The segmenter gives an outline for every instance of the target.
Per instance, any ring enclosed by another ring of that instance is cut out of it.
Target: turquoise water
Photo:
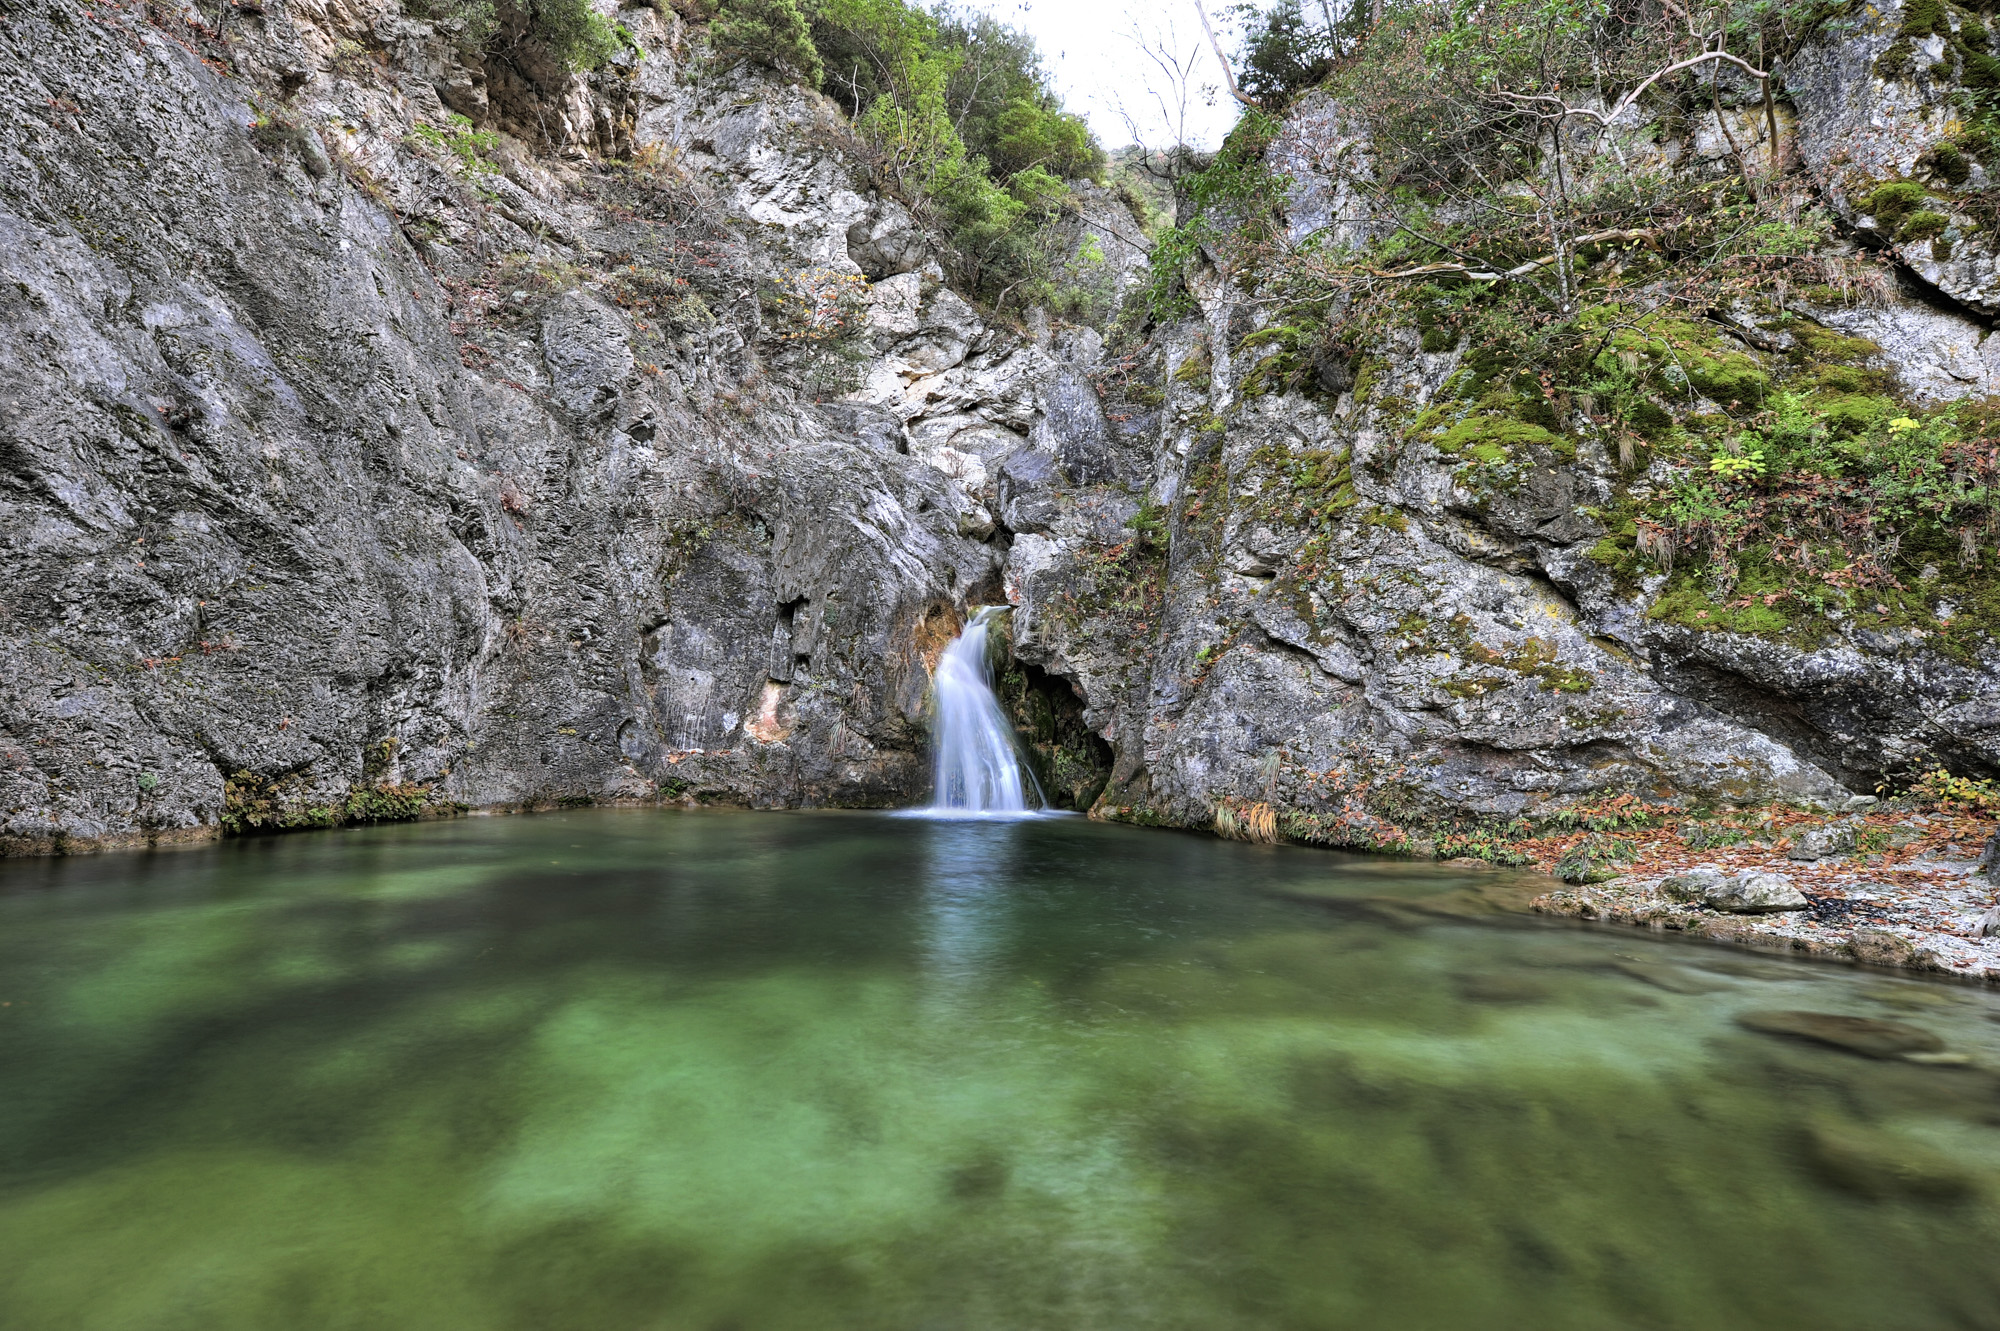
[[[1994,1328],[2000,1317],[2000,1002],[1980,991],[1498,915],[1513,880],[1065,821],[948,824],[873,816],[582,811],[248,841],[156,855],[0,864],[0,1317],[8,1331],[427,1329],[778,1331],[790,1328]],[[1882,1060],[1742,1029],[1735,1016],[1775,1008],[1893,1019],[1936,1033],[1959,1063]]]

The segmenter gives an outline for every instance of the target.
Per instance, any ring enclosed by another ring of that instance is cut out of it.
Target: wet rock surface
[[[1885,1058],[1942,1051],[1945,1043],[1932,1032],[1901,1022],[1806,1011],[1754,1011],[1738,1015],[1737,1022],[1746,1029],[1766,1034],[1810,1041],[1873,1058]]]

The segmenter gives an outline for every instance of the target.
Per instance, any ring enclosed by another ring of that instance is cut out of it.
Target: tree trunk
[[[1195,6],[1211,48],[1221,68],[1228,91],[1233,98],[1244,105],[1256,108],[1259,104],[1241,92],[1236,81],[1232,67],[1221,46],[1215,30],[1201,0],[1194,0]]]

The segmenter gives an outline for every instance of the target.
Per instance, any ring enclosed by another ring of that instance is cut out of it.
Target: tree
[[[1127,36],[1150,70],[1139,81],[1144,96],[1137,108],[1120,94],[1114,105],[1137,149],[1135,164],[1150,179],[1168,186],[1199,166],[1202,154],[1192,140],[1192,123],[1196,106],[1213,106],[1218,90],[1214,85],[1199,83],[1196,71],[1204,58],[1200,43],[1180,38],[1170,20],[1158,27],[1145,28],[1135,20]],[[1162,151],[1143,146],[1164,136],[1169,146]]]
[[[1341,50],[1341,36],[1330,4],[1323,0],[1314,6],[1320,18],[1309,18],[1299,0],[1282,0],[1268,10],[1252,4],[1237,4],[1231,12],[1243,25],[1242,84],[1244,91],[1264,106],[1282,106],[1300,93],[1323,82],[1333,72]]]
[[[1368,274],[1368,280],[1457,281],[1518,286],[1565,318],[1577,309],[1576,254],[1583,248],[1640,244],[1658,235],[1658,222],[1675,207],[1659,193],[1674,188],[1655,173],[1631,170],[1621,140],[1644,131],[1635,110],[1647,96],[1667,92],[1681,103],[1707,101],[1751,195],[1756,193],[1743,146],[1737,142],[1713,72],[1718,65],[1740,69],[1768,89],[1768,73],[1728,50],[1729,28],[1705,29],[1673,0],[1490,0],[1444,12],[1419,5],[1397,11],[1371,40],[1368,58],[1350,63],[1338,83],[1344,102],[1367,120],[1371,152],[1363,156],[1325,144],[1350,187],[1376,199],[1418,262]],[[1766,125],[1774,143],[1776,123],[1766,98]]]
[[[1246,95],[1240,88],[1232,66],[1222,47],[1213,24],[1201,0],[1194,0],[1195,8],[1210,47],[1223,75],[1225,85],[1232,98],[1247,106],[1255,107],[1259,104],[1251,97]]]

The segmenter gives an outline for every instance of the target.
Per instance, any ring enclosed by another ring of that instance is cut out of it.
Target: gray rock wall
[[[961,428],[1027,428],[1034,396],[1003,368],[1010,348],[930,277],[909,292],[910,327],[862,350],[904,370],[896,413],[818,407],[787,373],[785,345],[760,308],[760,282],[812,264],[861,273],[845,247],[858,226],[867,258],[896,247],[894,212],[832,146],[838,118],[817,99],[711,69],[696,88],[673,22],[633,13],[650,66],[556,82],[543,143],[504,142],[470,171],[414,133],[448,126],[439,97],[479,110],[447,38],[384,7],[361,12],[274,3],[222,32],[58,1],[0,17],[0,385],[0,661],[0,846],[26,852],[213,832],[236,774],[293,818],[387,784],[473,807],[689,795],[773,804],[907,802],[923,790],[924,625],[935,639],[1000,565],[976,495],[904,449],[945,376]],[[680,271],[702,314],[670,338],[618,276],[647,261]],[[681,164],[615,201],[627,177],[563,155],[603,145],[602,123]],[[534,91],[513,87],[515,121]]]

